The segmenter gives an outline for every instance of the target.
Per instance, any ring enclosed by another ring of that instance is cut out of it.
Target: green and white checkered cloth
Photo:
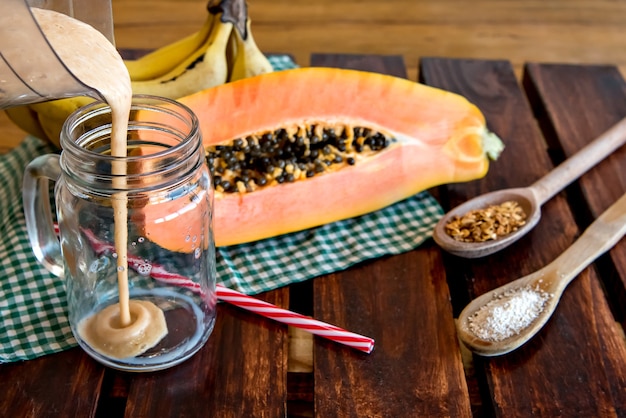
[[[362,261],[390,254],[396,254],[414,249],[430,237],[432,229],[443,213],[437,201],[426,191],[373,213],[307,230],[247,244],[217,248],[217,270],[219,283],[247,294],[255,294],[344,269]],[[0,158],[0,219],[4,220],[0,230],[0,268],[3,273],[0,279],[0,311],[2,318],[0,329],[0,363],[30,359],[67,349],[76,345],[69,326],[65,304],[65,291],[63,281],[51,274],[36,261],[28,240],[23,212],[21,191],[22,175],[28,162],[37,156],[54,151],[49,145],[29,135],[18,147]],[[273,64],[280,69],[294,65],[288,57],[272,57]]]

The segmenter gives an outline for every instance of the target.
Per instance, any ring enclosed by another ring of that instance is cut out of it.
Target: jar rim
[[[131,161],[139,159],[146,158],[146,156],[136,156],[130,155],[125,157],[102,154],[81,146],[78,141],[72,140],[71,131],[82,122],[95,115],[111,113],[111,108],[109,104],[102,100],[97,100],[77,109],[67,118],[62,127],[60,142],[62,150],[72,151],[91,154],[90,155],[106,161]],[[142,94],[134,94],[132,98],[131,113],[137,110],[141,110],[141,106],[151,106],[163,110],[165,109],[176,110],[180,116],[181,112],[188,120],[189,130],[178,144],[163,149],[150,155],[152,157],[162,157],[168,154],[179,152],[180,148],[187,146],[188,142],[183,139],[196,138],[199,132],[199,122],[197,116],[189,107],[182,103],[175,100],[164,97]],[[105,129],[107,126],[100,126],[89,132],[96,132],[100,129]],[[183,121],[183,118],[179,116],[178,118]]]
[[[103,101],[93,102],[75,111],[67,120],[63,127],[61,139],[62,150],[60,161],[61,169],[76,187],[83,186],[89,189],[97,189],[109,194],[113,190],[149,190],[161,187],[169,187],[182,181],[193,174],[198,167],[205,163],[204,150],[198,120],[192,110],[177,101],[161,97],[145,95],[134,95],[131,110],[127,140],[129,152],[127,156],[110,156],[112,126],[111,107]],[[125,181],[114,181],[121,176],[125,177]],[[115,171],[114,167],[125,167],[120,171]]]

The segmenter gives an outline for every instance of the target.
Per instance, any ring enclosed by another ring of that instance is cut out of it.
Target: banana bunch
[[[135,60],[124,60],[130,76],[134,94],[147,94],[175,99],[218,85],[248,77],[273,71],[271,64],[255,43],[251,33],[245,0],[209,0],[207,19],[199,30],[175,42],[160,48]],[[10,119],[23,130],[42,139],[46,139],[58,146],[61,128],[64,122],[71,113],[94,100],[88,97],[74,97],[11,108],[5,110]]]
[[[158,78],[165,75],[176,67],[181,62],[201,48],[209,37],[213,24],[213,14],[209,13],[201,28],[196,32],[172,43],[162,47],[135,60],[125,60],[126,66],[133,81],[144,81]]]
[[[228,66],[226,56],[227,45],[234,25],[228,21],[223,21],[222,13],[212,15],[208,36],[197,49],[180,61],[172,68],[161,75],[147,80],[138,80],[133,72],[129,71],[131,77],[133,92],[139,94],[149,94],[176,99],[204,89],[223,84],[228,81]],[[163,60],[160,68],[165,68],[172,63],[168,60]]]

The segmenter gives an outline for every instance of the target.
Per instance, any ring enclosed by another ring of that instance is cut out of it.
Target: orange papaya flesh
[[[487,142],[495,143],[494,159],[501,150],[501,141],[487,130],[484,117],[478,108],[459,95],[399,78],[361,71],[326,68],[302,68],[271,73],[218,86],[178,99],[197,114],[214,178],[228,178],[229,188],[221,187],[216,181],[214,224],[215,245],[221,246],[245,243],[305,229],[375,211],[436,185],[473,180],[483,177],[489,168]],[[330,151],[341,156],[342,161],[310,176],[306,175],[307,165],[301,167],[297,177],[286,182],[267,175],[265,184],[248,183],[233,185],[238,173],[231,173],[218,154],[225,149],[237,155],[235,142],[260,143],[262,138],[283,135],[296,142],[297,132],[309,132],[309,143],[313,134],[321,129],[334,132],[348,141],[348,149],[364,130],[384,139],[384,147],[369,147],[359,152],[352,150],[338,152],[336,142]],[[150,231],[151,239],[167,246],[165,235],[162,240],[158,231]],[[217,172],[216,159],[222,166],[222,172]]]
[[[211,215],[197,210],[198,203],[207,198],[212,200],[211,196],[207,196],[206,191],[196,191],[190,196],[172,199],[169,194],[153,195],[149,205],[133,212],[132,221],[139,226],[142,234],[145,238],[171,251],[183,253],[191,253],[199,248],[207,250],[208,246],[209,231],[204,228],[204,217]],[[166,148],[162,145],[148,144],[134,145],[128,151],[128,157],[147,156],[158,153]],[[154,172],[159,169],[152,165],[149,159],[143,159],[136,164],[130,163],[127,168],[128,172],[132,174],[139,173]],[[142,136],[143,140],[150,137],[150,134]]]
[[[132,220],[142,226],[142,233],[145,238],[168,250],[181,253],[193,253],[197,248],[206,249],[208,245],[209,231],[203,228],[203,217],[211,215],[207,213],[202,213],[196,209],[197,204],[189,199],[178,199],[159,203],[157,211],[155,206],[148,206],[140,213],[144,216]],[[195,199],[205,199],[206,192],[198,195]]]

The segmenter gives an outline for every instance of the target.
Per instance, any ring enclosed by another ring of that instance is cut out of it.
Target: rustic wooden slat
[[[554,147],[562,150],[564,157],[570,156],[590,140],[603,132],[626,115],[626,83],[616,68],[612,66],[588,66],[529,64],[526,68],[523,80],[530,97],[537,102],[535,107],[555,142]],[[584,208],[574,208],[581,212],[579,218],[584,225],[588,224],[626,191],[626,147],[622,147],[580,179],[579,186],[582,196],[589,205]],[[626,300],[626,242],[620,242],[611,253],[612,263],[619,274],[605,274],[605,286],[610,290],[609,294],[614,297],[613,306],[622,324],[626,325],[626,303],[619,303]],[[564,90],[569,91],[569,95],[558,95],[553,93]],[[588,213],[582,210],[589,208]]]
[[[471,416],[471,407],[452,315],[449,292],[439,250],[430,242],[418,249],[410,252],[365,263],[345,271],[316,279],[314,283],[314,313],[317,318],[375,338],[376,346],[373,354],[365,355],[320,340],[316,340],[314,377],[315,383],[315,412],[318,417],[338,416],[396,417],[401,416]],[[406,77],[403,60],[395,56],[314,55],[311,63],[316,66],[334,66],[381,72]]]
[[[592,268],[585,270],[567,289],[554,316],[536,337],[517,351],[504,356],[488,359],[476,358],[476,367],[484,371],[495,416],[557,415],[562,416],[613,416],[617,407],[611,391],[610,378],[616,376],[613,364],[607,364],[603,351],[607,346],[602,341],[606,338],[609,346],[622,345],[615,338],[615,323],[611,329],[611,313],[601,294],[596,270]],[[463,94],[482,109],[491,128],[502,137],[507,146],[499,161],[495,162],[485,178],[473,184],[446,186],[451,205],[455,205],[481,192],[507,187],[529,185],[548,171],[552,165],[528,103],[518,86],[510,63],[501,61],[452,60],[429,58],[421,61],[421,78],[429,84]],[[541,221],[530,234],[511,247],[494,256],[470,261],[447,257],[451,281],[471,276],[470,289],[473,295],[478,295],[518,277],[534,271],[553,259],[573,241],[579,232],[566,200],[561,193],[545,204]],[[516,272],[516,277],[511,277],[511,271]],[[568,94],[566,89],[559,94]],[[616,355],[621,356],[619,348]]]
[[[543,119],[543,124],[553,135],[553,146],[561,150],[564,157],[568,157],[611,126],[626,116],[626,83],[614,66],[588,66],[528,64],[524,76],[524,84],[531,98],[542,98],[534,103],[534,107]],[[583,176],[572,191],[570,199],[573,210],[582,212],[578,218],[584,228],[626,191],[626,147],[622,147]],[[607,347],[602,351],[605,356],[606,372],[614,383],[611,388],[615,404],[622,416],[626,415],[626,355],[624,342],[611,317],[602,315],[598,328],[603,328],[599,335],[602,339],[601,344]],[[626,240],[622,240],[610,252],[610,256],[598,263],[598,270],[601,274],[607,294],[603,294],[599,286],[594,288],[594,305],[602,304],[606,295],[611,301],[618,320],[625,324],[626,300]],[[581,205],[581,198],[587,204]]]
[[[103,379],[104,369],[100,367],[79,348],[75,348],[62,353],[46,356],[33,360],[1,365],[0,415],[5,416],[30,418],[53,417],[81,417],[94,416],[98,404],[99,394]]]
[[[386,74],[406,78],[407,74],[404,61],[402,57],[398,55],[370,55],[348,54],[322,54],[316,53],[311,55],[311,66],[339,67],[349,69],[362,70]]]
[[[191,359],[173,368],[157,373],[132,375],[129,381],[129,391],[126,412],[126,417],[190,416],[240,417],[244,416],[275,417],[286,415],[287,361],[287,327],[229,306],[220,305],[215,329],[206,346]],[[288,288],[283,288],[258,296],[264,300],[284,307],[288,305]]]

